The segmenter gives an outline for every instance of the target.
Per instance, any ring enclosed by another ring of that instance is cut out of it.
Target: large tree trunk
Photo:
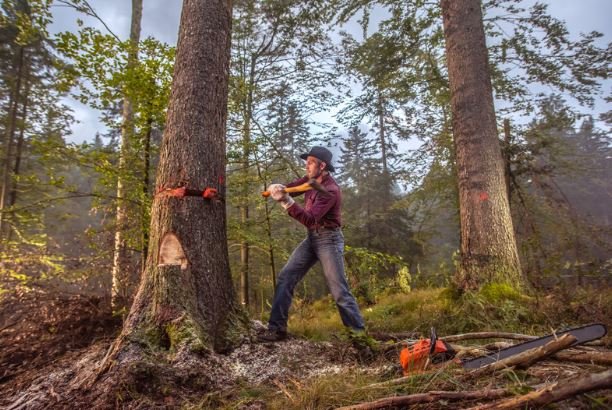
[[[163,195],[165,189],[184,186],[190,189],[217,188],[221,199],[225,194],[225,144],[231,25],[231,6],[228,2],[216,0],[185,0],[182,13],[172,89],[157,174],[156,195],[153,200],[151,220],[149,255],[139,290],[119,340],[125,340],[129,336],[148,335],[148,342],[167,348],[187,340],[221,351],[229,347],[240,333],[243,315],[236,302],[231,278],[227,245],[225,204],[222,200],[206,200],[200,197],[177,198]]]
[[[126,191],[125,174],[129,165],[130,143],[134,135],[133,103],[127,94],[123,102],[123,116],[117,188],[116,229],[115,233],[111,299],[113,311],[118,312],[127,310],[131,302],[132,290],[134,285],[130,268],[130,258],[127,244],[126,231],[128,224],[128,216],[127,201],[125,201]],[[132,11],[130,35],[130,46],[126,70],[130,72],[137,63],[138,59],[138,45],[140,38],[143,0],[132,0]]]
[[[519,260],[506,189],[503,161],[497,131],[480,0],[441,0],[443,16],[453,117],[453,130],[456,152],[459,192],[461,231],[461,262],[457,277],[458,285],[464,289],[474,289],[488,283],[505,283],[518,288],[522,283]]]

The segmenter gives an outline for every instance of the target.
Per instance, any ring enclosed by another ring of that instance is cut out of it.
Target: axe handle
[[[313,188],[310,182],[308,182],[298,186],[285,188],[283,191],[287,193],[295,193],[304,192]],[[261,193],[263,197],[268,197],[272,194],[268,191],[265,191]]]

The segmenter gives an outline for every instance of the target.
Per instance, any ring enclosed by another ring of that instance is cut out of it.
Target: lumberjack
[[[300,222],[307,228],[307,236],[294,251],[280,272],[276,288],[267,331],[258,337],[261,342],[275,342],[287,338],[287,327],[288,315],[295,287],[308,271],[318,260],[321,264],[328,286],[335,301],[343,323],[349,330],[354,339],[358,339],[365,334],[365,324],[356,301],[349,289],[344,270],[344,239],[341,228],[341,190],[331,174],[334,170],[332,163],[332,154],[327,148],[315,146],[307,153],[300,156],[306,163],[306,176],[285,185],[271,184],[263,195],[272,197],[276,201],[287,211],[288,215]],[[305,198],[303,207],[296,203],[292,197],[304,193]]]

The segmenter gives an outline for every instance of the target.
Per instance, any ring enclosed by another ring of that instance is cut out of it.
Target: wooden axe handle
[[[327,193],[326,189],[314,179],[312,179],[305,183],[298,186],[285,188],[283,191],[287,193],[298,193],[307,191],[311,189],[315,189],[323,193]],[[268,191],[262,192],[262,196],[267,198],[272,194]]]
[[[295,193],[304,192],[308,190],[313,189],[309,181],[305,183],[298,186],[285,188],[283,191],[287,193]],[[268,197],[272,194],[268,191],[265,191],[261,193],[263,197]]]

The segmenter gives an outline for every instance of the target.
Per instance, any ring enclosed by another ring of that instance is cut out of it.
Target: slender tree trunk
[[[266,223],[265,229],[268,241],[268,249],[269,265],[272,283],[272,289],[274,290],[276,287],[276,274],[274,250],[273,242],[272,229],[272,225],[270,215],[270,209],[268,201],[264,201],[264,212]],[[260,165],[260,161],[256,160],[258,176],[260,181],[263,181],[262,189],[265,190],[267,187],[267,183],[264,178],[261,171]],[[263,302],[263,292],[262,294],[262,304]]]
[[[221,199],[225,197],[225,154],[231,20],[231,3],[217,0],[185,0],[183,4],[172,89],[156,178],[156,193],[152,206],[149,254],[140,287],[119,340],[132,340],[143,333],[150,336],[148,341],[166,348],[184,342],[183,338],[222,351],[229,347],[240,334],[243,316],[237,303],[230,273],[226,231],[226,214],[224,201],[190,196],[181,198],[164,195],[164,189],[184,186],[189,189],[217,188]]]
[[[144,156],[143,167],[143,176],[142,185],[143,195],[146,199],[150,194],[150,174],[151,138],[153,126],[153,120],[150,116],[147,121],[144,143],[143,156]],[[149,222],[147,209],[143,206],[141,211],[142,231],[141,264],[144,270],[148,254],[149,234],[147,227]]]
[[[379,120],[379,138],[381,150],[381,155],[383,175],[388,175],[388,169],[387,158],[385,133],[384,116],[384,103],[382,95],[379,90],[378,94],[379,104],[378,122]]]
[[[247,239],[242,239],[240,246],[241,267],[240,272],[240,301],[243,306],[248,307],[250,301],[249,300],[249,243]],[[241,220],[243,229],[248,230],[249,210],[248,205],[244,204],[241,208]]]
[[[128,224],[128,213],[126,195],[125,177],[129,164],[130,142],[134,135],[133,103],[127,94],[123,102],[123,116],[117,188],[116,228],[114,246],[114,255],[112,275],[112,287],[111,298],[113,311],[117,312],[126,311],[129,307],[131,301],[133,285],[131,278],[129,253],[127,244],[126,231]],[[130,48],[128,54],[128,60],[126,69],[129,74],[138,62],[138,45],[140,38],[143,0],[132,0],[132,11],[130,35]]]
[[[270,210],[267,200],[265,204],[266,226],[266,230],[268,238],[268,246],[269,264],[273,289],[277,288],[276,287],[276,276],[275,259],[273,242],[271,222],[270,215]]]
[[[244,179],[243,198],[244,202],[241,208],[241,220],[243,229],[249,229],[249,194],[251,139],[251,128],[253,97],[253,90],[255,86],[256,55],[252,55],[250,61],[248,77],[248,90],[244,104],[243,125],[243,157]],[[241,304],[248,307],[249,303],[249,254],[250,252],[248,240],[244,239],[241,243],[241,281],[240,285],[241,293]]]
[[[381,199],[382,209],[386,212],[390,206],[391,198],[391,179],[388,166],[387,144],[385,132],[385,124],[384,120],[385,112],[385,101],[380,90],[378,90],[378,102],[379,140],[381,149],[382,169],[383,196]]]
[[[444,24],[453,120],[453,130],[457,162],[461,227],[461,262],[456,280],[461,289],[475,289],[487,283],[505,283],[518,288],[523,284],[505,182],[503,160],[498,139],[480,0],[442,0],[441,4]]]
[[[17,196],[18,184],[16,179],[20,172],[20,167],[24,141],[28,108],[28,102],[30,90],[29,71],[29,61],[26,61],[26,71],[25,79],[26,83],[25,88],[24,97],[22,105],[20,131],[17,143],[15,155],[15,163],[13,169],[13,175],[14,177],[9,197],[9,206],[11,207],[16,204]]]
[[[5,153],[2,174],[2,187],[0,191],[0,239],[4,238],[5,225],[5,216],[4,211],[6,207],[11,179],[11,171],[12,155],[17,118],[18,106],[21,95],[21,86],[24,68],[24,47],[20,46],[15,63],[15,84],[12,91],[9,106],[9,110],[8,123],[6,128],[5,145]]]

